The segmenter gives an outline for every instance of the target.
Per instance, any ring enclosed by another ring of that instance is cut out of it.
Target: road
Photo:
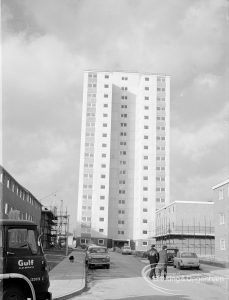
[[[120,299],[127,300],[161,300],[165,299],[172,300],[201,300],[203,299],[228,300],[228,293],[222,286],[225,282],[222,283],[223,278],[216,278],[216,276],[212,276],[211,271],[218,269],[211,266],[203,265],[200,270],[178,270],[173,268],[172,266],[168,268],[168,276],[166,281],[162,280],[149,280],[148,277],[144,277],[144,267],[147,267],[148,262],[134,256],[121,255],[121,253],[111,252],[111,268],[109,269],[99,268],[88,270],[88,288],[86,292],[74,298],[76,300],[116,300]],[[212,281],[217,279],[219,281]]]

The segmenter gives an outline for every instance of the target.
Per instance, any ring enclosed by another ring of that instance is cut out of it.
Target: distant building
[[[225,181],[221,183],[220,183],[212,188],[213,189],[214,206],[215,241],[215,256],[216,260],[222,261],[225,262],[229,262],[229,179]]]
[[[182,201],[181,201],[176,201],[156,211],[156,246],[160,249],[164,245],[176,247],[182,251],[192,251],[201,256],[210,256],[214,255],[214,216],[213,212],[214,206],[213,202]]]
[[[125,243],[130,243],[132,247],[138,250],[146,250],[155,232],[155,216],[156,208],[160,208],[169,202],[169,163],[170,109],[170,76],[162,74],[127,72],[108,72],[87,71],[84,75],[83,106],[82,116],[81,143],[77,221],[80,226],[77,236],[81,243],[93,242],[110,247],[115,246],[121,246]]]
[[[11,218],[25,220],[33,221],[35,223],[40,227],[41,216],[42,204],[25,188],[21,185],[1,166],[0,167],[0,203],[1,207],[0,214],[0,218]]]
[[[50,208],[42,207],[41,218],[41,226],[40,231],[42,235],[41,237],[43,248],[47,249],[53,247],[57,245],[57,224],[58,220],[57,215],[57,211],[56,207]]]

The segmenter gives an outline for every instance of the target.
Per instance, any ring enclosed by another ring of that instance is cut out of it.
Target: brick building
[[[40,227],[41,216],[42,204],[33,196],[31,192],[30,192],[20,184],[0,165],[0,218],[10,218],[26,220],[32,221]]]

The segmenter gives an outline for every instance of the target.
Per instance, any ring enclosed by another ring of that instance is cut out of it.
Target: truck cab
[[[37,226],[35,223],[29,221],[15,220],[0,220],[0,290],[2,294],[0,298],[4,300],[14,299],[19,300],[24,300],[28,298],[35,299],[51,299],[52,297],[48,290],[50,284],[49,281],[48,268],[47,264],[39,237]]]

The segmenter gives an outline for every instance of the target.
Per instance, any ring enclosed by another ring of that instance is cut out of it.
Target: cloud
[[[220,120],[219,121],[217,117],[215,120],[210,121],[196,131],[192,132],[186,132],[181,129],[175,128],[172,137],[172,139],[177,151],[182,152],[182,154],[186,156],[195,163],[204,158],[210,151],[211,154],[212,149],[220,144],[224,144],[228,139],[228,135],[229,125],[226,119]],[[224,111],[229,113],[229,105],[226,105]]]
[[[197,129],[195,128],[190,128],[187,130],[181,126],[178,128],[173,128],[171,134],[171,189],[172,193],[171,198],[174,200],[200,200],[202,201],[212,199],[212,194],[211,187],[216,184],[223,181],[228,178],[229,172],[229,160],[228,156],[229,150],[229,138],[228,134],[229,130],[228,116],[229,110],[229,104],[226,104],[218,115],[210,119]]]
[[[76,212],[82,98],[83,70],[88,69],[129,70],[171,74],[171,166],[172,198],[188,197],[188,193],[198,198],[198,193],[204,196],[208,187],[217,183],[227,174],[226,152],[228,148],[228,125],[226,117],[228,113],[228,64],[227,55],[228,43],[226,37],[228,33],[226,10],[228,4],[226,0],[163,1],[133,0],[86,0],[82,1],[68,0],[63,1],[55,0],[4,0],[2,8],[3,14],[3,68],[3,165],[32,192],[40,197],[60,188],[58,197],[65,200],[72,213],[72,223],[75,218]]]
[[[206,87],[211,89],[212,88],[217,87],[215,86],[219,83],[220,77],[214,74],[201,74],[195,79],[197,83],[198,84],[202,86],[202,88],[206,88]]]
[[[6,122],[14,123],[18,123],[20,131],[29,121],[30,125],[29,129],[33,130],[48,125],[54,121],[56,127],[60,119],[58,129],[69,111],[69,119],[72,115],[73,108],[77,107],[77,102],[81,104],[81,91],[79,87],[82,83],[82,76],[76,66],[82,70],[82,61],[77,55],[73,56],[67,51],[64,45],[59,40],[52,36],[42,36],[28,41],[25,36],[20,34],[6,39],[3,46],[3,91],[4,103],[6,110],[5,118]],[[66,125],[63,128],[69,129]],[[20,98],[17,102],[18,94]],[[7,114],[8,110],[11,114]]]
[[[56,200],[64,199],[64,202],[73,213],[73,218],[76,213],[78,164],[79,160],[79,148],[81,121],[82,87],[82,69],[84,65],[83,60],[77,55],[72,55],[63,43],[55,37],[50,35],[38,36],[29,38],[23,33],[15,35],[10,35],[4,39],[3,52],[3,138],[3,165],[24,186],[40,199],[43,195],[47,195],[58,189]],[[41,202],[49,206],[52,197]],[[72,182],[72,187],[69,187],[69,182]]]
[[[171,177],[171,200],[174,201],[214,201],[213,196],[212,187],[216,184],[214,183],[219,183],[223,181],[228,178],[228,170],[225,168],[208,174],[204,176],[200,175],[196,172],[195,175],[189,176],[188,175],[185,181],[181,180],[180,181],[175,177]],[[188,166],[185,166],[185,169],[188,170]]]

